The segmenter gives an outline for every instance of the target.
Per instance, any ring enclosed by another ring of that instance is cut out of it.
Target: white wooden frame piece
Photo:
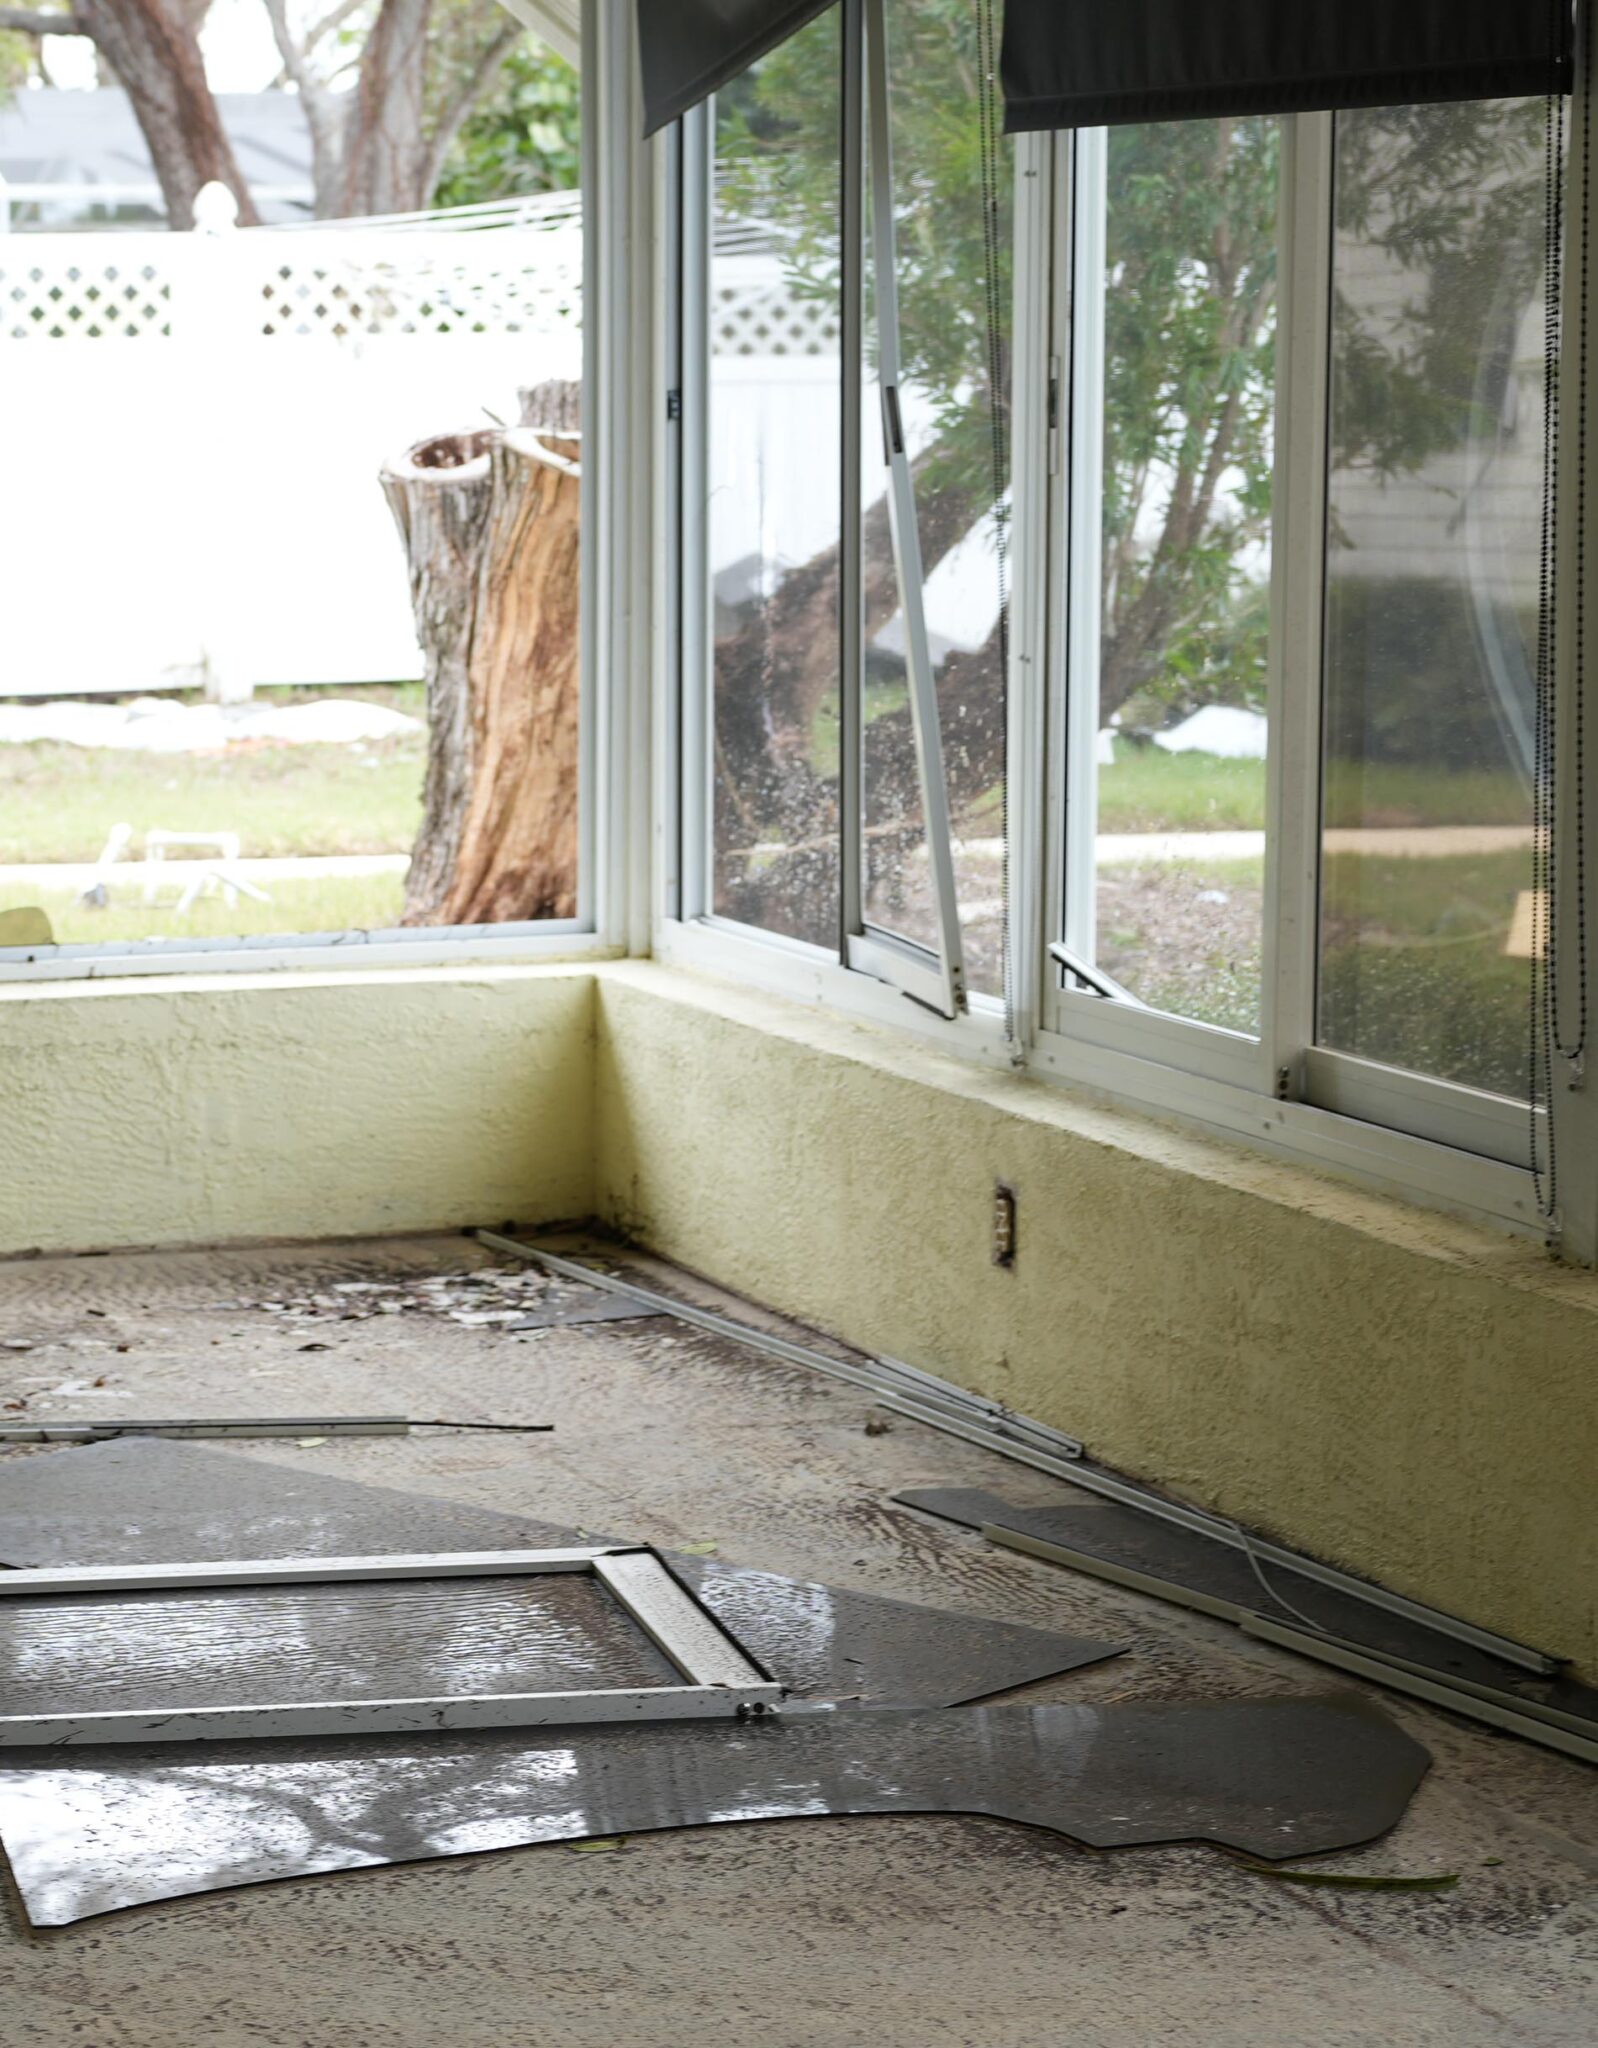
[[[561,1692],[417,1697],[126,1710],[40,1715],[0,1713],[0,1748],[413,1732],[705,1718],[751,1718],[778,1706],[786,1690],[750,1658],[653,1550],[642,1545],[533,1550],[20,1570],[0,1574],[0,1599],[130,1595],[315,1584],[586,1573],[598,1581],[682,1676],[679,1685]]]

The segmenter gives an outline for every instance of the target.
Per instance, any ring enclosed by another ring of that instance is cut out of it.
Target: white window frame
[[[581,158],[584,197],[583,348],[586,441],[581,516],[581,617],[577,914],[570,918],[431,928],[362,929],[199,939],[162,939],[0,948],[0,984],[155,976],[525,962],[648,950],[648,839],[628,829],[639,812],[633,762],[647,755],[647,690],[639,691],[628,636],[648,628],[636,599],[637,562],[648,560],[647,500],[639,506],[626,439],[639,383],[639,326],[632,309],[650,305],[649,242],[638,243],[640,180],[648,181],[647,157],[639,146],[633,22],[615,0],[582,0]],[[511,10],[571,55],[571,38],[557,36],[558,16],[534,1]],[[637,429],[644,446],[650,439],[646,414]]]
[[[971,1007],[965,985],[937,707],[922,604],[923,574],[909,461],[895,438],[899,350],[896,289],[878,294],[885,485],[907,641],[907,671],[939,940],[933,947],[870,922],[863,901],[863,740],[860,683],[864,663],[860,615],[861,451],[880,431],[862,418],[863,262],[867,217],[877,276],[895,278],[884,0],[841,0],[840,133],[840,582],[840,927],[836,950],[761,932],[714,912],[712,892],[714,812],[710,738],[714,687],[705,509],[709,426],[709,275],[713,222],[714,101],[695,109],[680,123],[665,153],[678,193],[678,301],[662,354],[676,366],[665,411],[671,429],[660,463],[676,483],[681,573],[675,578],[680,680],[664,724],[675,731],[682,768],[663,854],[668,874],[663,911],[671,925],[775,950],[763,965],[787,964],[784,986],[833,967],[849,981],[864,978],[907,997],[935,1018],[951,1022]],[[862,163],[868,120],[872,135],[870,207],[844,167]],[[657,952],[674,953],[673,939],[657,937]]]
[[[1526,1156],[1525,1106],[1312,1046],[1318,885],[1321,620],[1333,117],[1285,118],[1282,271],[1297,305],[1280,343],[1271,651],[1266,988],[1258,1040],[1071,990],[1048,952],[1065,924],[1068,739],[1092,761],[1090,719],[1067,688],[1071,660],[1097,622],[1066,602],[1072,482],[1082,492],[1091,453],[1069,434],[1071,405],[1092,407],[1069,343],[1073,299],[1068,236],[1077,136],[1016,138],[1012,572],[1008,820],[1011,1008],[979,995],[956,1021],[932,1016],[833,952],[713,917],[707,904],[708,766],[704,751],[709,682],[703,644],[675,646],[657,662],[657,718],[672,740],[662,751],[665,828],[653,947],[659,958],[902,1030],[989,1067],[1012,1066],[1400,1197],[1551,1242],[1576,1261],[1598,1264],[1598,1101],[1575,1074],[1559,1074],[1551,1113],[1561,1156],[1559,1216],[1542,1217]],[[659,312],[684,418],[662,429],[665,462],[703,419],[703,326],[695,327],[695,274],[667,266]],[[1575,675],[1573,596],[1559,607],[1560,719],[1570,760],[1579,686],[1586,688],[1589,729],[1598,730],[1598,682]],[[1591,550],[1586,582],[1598,577],[1598,522],[1575,519],[1575,461],[1560,464],[1562,590],[1574,592],[1575,547]],[[1567,450],[1571,445],[1577,308],[1598,319],[1598,274],[1579,276],[1574,243],[1566,262]],[[679,149],[700,166],[696,200],[708,235],[710,127],[703,108],[681,125]],[[1567,193],[1590,173],[1589,87],[1572,102]],[[688,486],[682,527],[667,504],[662,587],[677,588],[676,546],[696,554]],[[1566,790],[1559,828],[1567,874],[1574,875],[1575,791]],[[1598,933],[1598,861],[1589,878],[1588,924]],[[1574,984],[1574,946],[1565,941],[1560,973]],[[678,777],[676,763],[698,759],[703,773]],[[694,455],[684,452],[680,474],[692,480]]]

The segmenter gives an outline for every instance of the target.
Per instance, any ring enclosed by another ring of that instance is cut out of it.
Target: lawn
[[[1265,825],[1266,765],[1262,761],[1231,760],[1198,753],[1177,754],[1116,739],[1114,764],[1101,769],[1098,781],[1098,823],[1100,832],[1120,834],[1217,830],[1263,830]],[[1380,764],[1357,766],[1333,761],[1328,774],[1325,823],[1329,826],[1403,827],[1441,824],[1530,825],[1530,796],[1514,775],[1450,772],[1424,765]]]
[[[76,890],[27,890],[28,901],[38,903],[50,916],[57,944],[128,942],[138,940],[180,941],[188,939],[385,929],[398,925],[403,904],[404,876],[392,875],[315,878],[307,881],[271,881],[268,904],[242,897],[230,908],[219,893],[202,899],[180,918],[170,907],[145,906],[131,885],[104,910],[79,904]],[[170,898],[175,886],[168,883],[165,894]]]
[[[425,736],[420,733],[353,745],[236,745],[212,754],[157,755],[47,743],[0,746],[0,863],[83,862],[97,859],[114,824],[129,822],[139,843],[146,829],[238,832],[244,856],[407,852],[419,823]],[[331,695],[372,699],[415,716],[423,708],[420,684],[360,690],[272,692],[274,705]]]

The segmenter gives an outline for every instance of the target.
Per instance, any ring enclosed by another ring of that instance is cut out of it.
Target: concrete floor
[[[1460,1873],[1457,1889],[1438,1893],[1314,1890],[1255,1876],[1204,1847],[1089,1853],[996,1822],[888,1817],[733,1826],[640,1837],[600,1853],[555,1846],[291,1882],[139,1909],[40,1937],[11,1903],[0,1945],[0,2036],[10,2048],[354,2048],[442,2042],[458,2048],[657,2048],[745,2038],[775,2048],[1136,2048],[1245,2043],[1277,2048],[1588,2047],[1598,2038],[1598,1772],[1386,1695],[1381,1704],[1431,1748],[1436,1764],[1401,1827],[1384,1842],[1321,1867],[1396,1874]],[[0,1266],[0,1340],[33,1345],[0,1353],[1,1397],[75,1414],[383,1412],[556,1422],[552,1437],[450,1434],[233,1448],[273,1460],[672,1544],[712,1543],[734,1561],[939,1605],[1128,1641],[1130,1655],[1033,1690],[1036,1696],[1087,1699],[1334,1689],[1340,1679],[1222,1626],[1020,1557],[889,1504],[906,1484],[982,1484],[1035,1501],[1066,1490],[989,1454],[895,1417],[887,1434],[866,1433],[877,1411],[855,1390],[657,1321],[512,1335],[411,1314],[308,1328],[268,1306],[342,1280],[460,1270],[489,1262],[462,1239],[35,1261]]]

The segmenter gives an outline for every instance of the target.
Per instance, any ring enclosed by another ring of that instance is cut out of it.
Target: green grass
[[[1114,767],[1101,768],[1098,783],[1098,825],[1100,832],[1120,834],[1217,830],[1263,830],[1265,821],[1265,763],[1257,761],[1229,760],[1197,753],[1177,754],[1116,740]]]
[[[237,831],[245,856],[409,851],[419,820],[425,737],[419,733],[362,745],[232,746],[225,753],[162,756],[44,743],[0,746],[0,863],[96,860],[113,825],[124,821],[134,826],[136,854],[145,829]],[[274,705],[329,695],[377,699],[415,716],[422,709],[420,684],[380,690],[271,693]]]
[[[1114,766],[1101,770],[1098,785],[1099,830],[1110,833],[1264,829],[1266,770],[1263,762],[1223,759],[1198,753],[1178,754],[1116,740]],[[1366,768],[1333,761],[1328,772],[1325,822],[1330,826],[1400,827],[1439,824],[1530,825],[1530,798],[1514,775],[1448,771],[1405,765],[1375,764]]]
[[[77,905],[72,892],[26,892],[50,915],[57,944],[108,943],[154,938],[164,940],[382,929],[398,925],[403,904],[404,877],[396,875],[337,877],[269,884],[272,901],[262,904],[243,896],[230,908],[219,894],[201,899],[180,919],[171,908],[142,905],[133,886],[120,890],[106,909],[97,910]]]

